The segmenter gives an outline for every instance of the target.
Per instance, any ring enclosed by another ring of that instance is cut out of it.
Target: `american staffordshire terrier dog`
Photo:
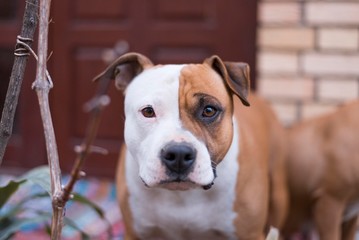
[[[300,123],[294,126],[289,130],[288,163],[288,177],[290,193],[290,209],[285,230],[287,236],[298,230],[308,230],[312,221],[321,240],[342,240],[354,239],[354,235],[359,211],[359,101],[355,101],[340,108],[336,112]]]
[[[201,64],[163,65],[155,65],[146,57],[137,53],[129,53],[120,57],[105,70],[97,79],[114,79],[117,87],[125,92],[125,145],[121,151],[117,179],[117,186],[119,202],[125,225],[125,239],[251,239],[264,239],[266,223],[275,227],[280,227],[284,220],[286,208],[286,192],[284,168],[285,149],[283,135],[283,130],[272,112],[265,103],[254,97],[249,98],[249,68],[247,64],[238,62],[224,62],[217,56],[210,57]]]

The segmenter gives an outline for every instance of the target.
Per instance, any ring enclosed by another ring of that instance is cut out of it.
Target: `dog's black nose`
[[[193,164],[196,158],[196,150],[188,144],[182,143],[170,143],[164,147],[161,151],[161,160],[170,171],[181,174],[183,173],[190,168]]]

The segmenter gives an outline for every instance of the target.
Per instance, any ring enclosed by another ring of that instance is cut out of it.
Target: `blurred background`
[[[50,73],[55,85],[50,94],[50,101],[58,144],[62,170],[66,172],[70,169],[75,158],[74,146],[80,144],[86,131],[88,116],[83,110],[83,106],[93,95],[96,85],[90,80],[105,68],[109,61],[120,54],[130,51],[135,51],[146,55],[156,63],[176,63],[199,62],[213,54],[219,55],[223,60],[248,62],[251,67],[252,88],[269,100],[283,123],[288,126],[296,121],[334,110],[339,104],[359,97],[359,2],[352,0],[260,0],[181,0],[177,1],[159,0],[148,1],[144,0],[52,0],[49,48],[53,53],[48,63]],[[31,57],[27,68],[16,116],[14,132],[9,144],[1,169],[16,172],[47,163],[45,145],[36,94],[30,87],[35,77],[35,61]],[[105,111],[96,145],[106,148],[111,152],[108,156],[92,155],[87,161],[85,170],[89,176],[113,178],[115,171],[115,167],[123,133],[122,94],[113,88],[110,90],[111,104]],[[13,54],[16,38],[20,31],[25,2],[21,0],[0,0],[0,107],[2,107],[13,62]],[[34,43],[33,48],[38,49]]]

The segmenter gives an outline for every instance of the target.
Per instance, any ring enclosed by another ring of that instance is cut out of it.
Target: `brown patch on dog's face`
[[[181,72],[179,88],[179,106],[180,118],[185,128],[190,131],[199,139],[205,143],[211,157],[211,161],[217,164],[223,159],[229,148],[232,142],[233,130],[232,116],[233,114],[233,102],[231,94],[226,86],[222,77],[207,64],[191,64],[183,68]]]

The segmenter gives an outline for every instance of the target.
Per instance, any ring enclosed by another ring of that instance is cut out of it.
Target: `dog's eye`
[[[151,107],[150,106],[143,108],[141,111],[142,115],[147,118],[152,118],[156,117],[156,115],[154,109]]]
[[[206,118],[210,118],[215,116],[216,115],[218,111],[215,107],[211,106],[207,106],[203,109],[202,116],[202,117]]]

